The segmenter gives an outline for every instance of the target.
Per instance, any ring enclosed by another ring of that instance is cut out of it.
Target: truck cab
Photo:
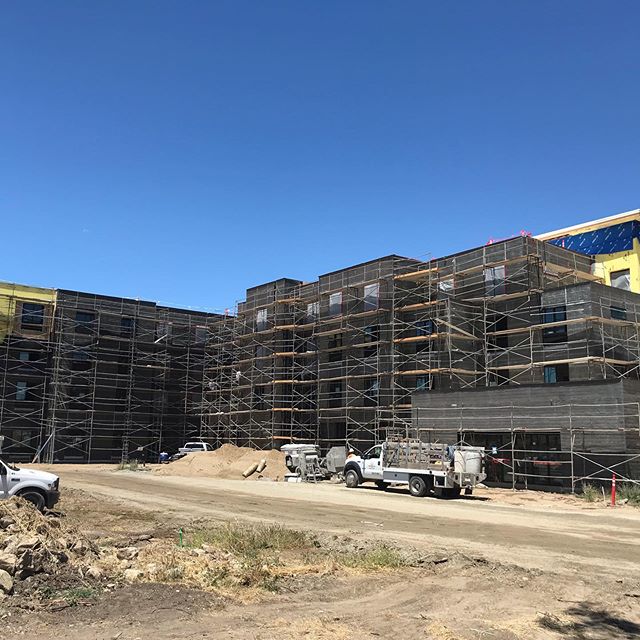
[[[382,445],[375,445],[365,452],[361,457],[361,474],[364,480],[377,482],[383,480],[382,451]]]
[[[179,453],[184,454],[198,452],[209,452],[214,450],[213,446],[208,443],[199,441],[197,442],[187,442],[184,446],[179,448]]]
[[[20,468],[0,459],[0,499],[7,499],[14,496],[19,496],[31,502],[42,512],[45,508],[51,509],[59,501],[59,476],[43,471]]]

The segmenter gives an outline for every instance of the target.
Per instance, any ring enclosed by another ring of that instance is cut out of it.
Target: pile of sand
[[[288,471],[284,462],[285,454],[277,450],[257,450],[247,447],[238,447],[232,444],[224,444],[218,449],[212,452],[192,453],[172,463],[160,466],[155,472],[160,475],[181,476],[193,477],[197,476],[228,479],[243,479],[242,474],[248,467],[265,459],[267,464],[262,474],[255,473],[247,480],[257,480],[261,478],[268,478],[275,481],[282,480]]]

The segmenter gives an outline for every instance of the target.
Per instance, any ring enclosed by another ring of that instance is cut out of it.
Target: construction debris
[[[98,556],[98,551],[95,545],[76,530],[63,524],[60,519],[44,516],[31,503],[19,498],[13,498],[0,502],[0,599],[13,594],[20,584],[38,575],[52,575],[71,572],[80,577],[87,571]]]

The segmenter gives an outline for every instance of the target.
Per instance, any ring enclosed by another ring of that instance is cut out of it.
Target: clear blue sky
[[[310,280],[322,273],[391,253],[418,257],[443,255],[524,231],[540,232],[640,206],[640,4],[636,1],[400,1],[350,0],[54,1],[4,1],[0,19],[0,211],[4,223],[0,279],[156,300],[172,304],[215,309],[232,306],[248,287],[283,276]]]

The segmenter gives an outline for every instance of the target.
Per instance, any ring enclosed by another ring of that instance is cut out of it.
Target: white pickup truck
[[[59,501],[59,476],[43,471],[19,468],[0,459],[0,499],[5,499],[15,496],[19,496],[31,502],[41,511],[46,508],[51,509]]]
[[[195,441],[191,442],[187,442],[184,446],[179,448],[178,451],[179,453],[184,454],[198,452],[209,452],[214,450],[214,447],[210,444],[205,442],[199,441]]]
[[[391,439],[373,447],[360,456],[351,453],[347,458],[343,472],[347,488],[354,488],[366,481],[375,482],[379,488],[385,488],[392,483],[407,483],[412,496],[421,497],[433,492],[437,497],[458,497],[464,487],[465,494],[470,494],[474,486],[486,478],[484,471],[484,449],[480,447],[462,446],[423,442],[419,439],[410,439],[396,440]]]

